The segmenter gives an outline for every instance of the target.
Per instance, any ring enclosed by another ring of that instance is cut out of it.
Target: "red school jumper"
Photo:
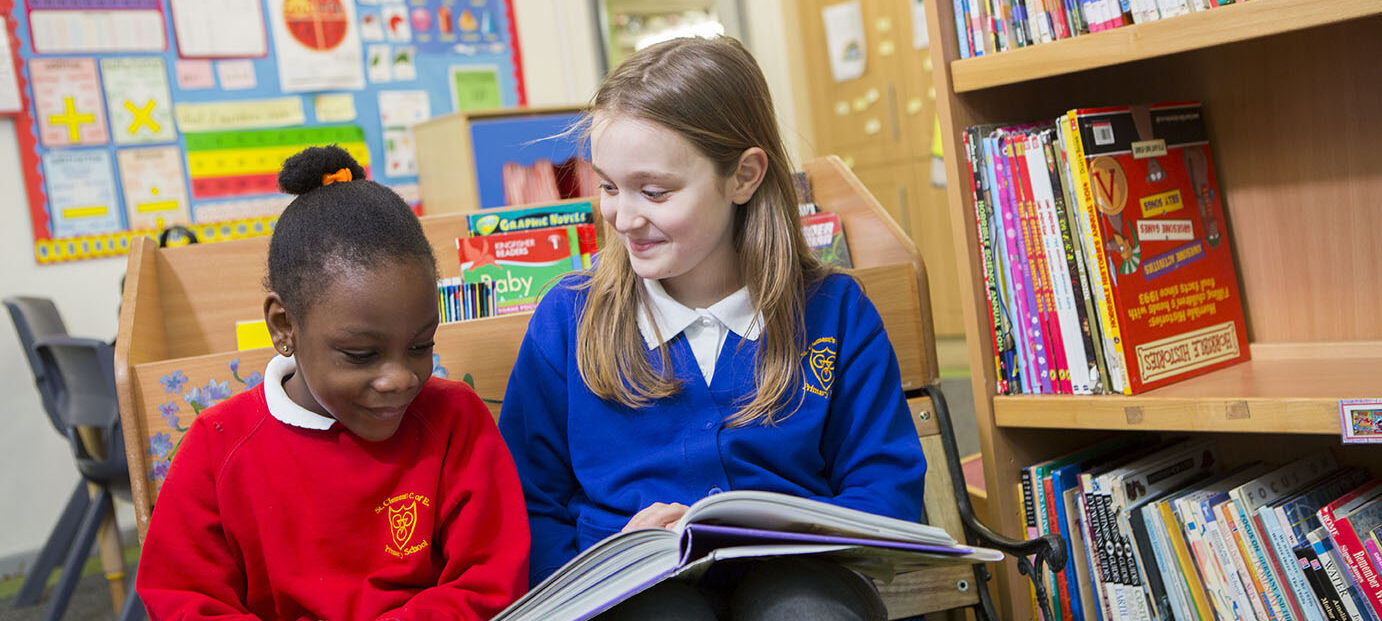
[[[282,410],[281,364],[292,362],[280,357],[270,364],[265,382],[210,409],[196,419],[179,448],[152,515],[138,572],[137,590],[153,620],[205,618],[316,619],[488,619],[526,591],[529,536],[523,498],[513,463],[486,407],[468,385],[434,378],[421,389],[393,438],[372,444],[327,419],[327,429],[312,429],[283,422],[308,411],[275,417],[268,404]]]

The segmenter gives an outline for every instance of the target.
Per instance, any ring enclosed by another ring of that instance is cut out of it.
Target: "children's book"
[[[853,268],[848,246],[838,214],[826,212],[819,212],[814,214],[800,217],[800,224],[807,243],[813,253],[822,263],[843,268]]]
[[[507,209],[490,213],[481,211],[467,215],[467,226],[470,236],[483,236],[517,231],[594,223],[593,204],[589,201],[578,201],[515,209]]]
[[[1200,104],[1196,101],[1145,106],[1086,109],[1073,111],[1083,170],[1087,171],[1090,192],[1080,197],[1091,201],[1081,204],[1099,229],[1093,237],[1102,243],[1104,286],[1110,288],[1129,383],[1125,393],[1138,393],[1249,359],[1246,329],[1230,240]]]
[[[542,296],[559,277],[570,271],[590,268],[590,256],[596,251],[595,225],[583,224],[558,228],[536,229],[457,239],[457,244],[462,280],[466,283],[492,282],[495,289],[495,309],[500,315],[533,310]]]
[[[1000,561],[1004,555],[996,550],[960,545],[941,528],[879,516],[798,497],[759,491],[732,491],[707,497],[691,506],[674,528],[633,530],[610,536],[581,553],[495,617],[495,621],[563,619],[583,621],[662,581],[675,578],[691,580],[703,574],[714,562],[733,559],[811,555],[826,558],[873,576],[885,577],[926,566]]]

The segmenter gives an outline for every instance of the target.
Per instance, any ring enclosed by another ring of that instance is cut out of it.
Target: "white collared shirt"
[[[651,350],[684,332],[707,386],[712,381],[716,361],[730,330],[745,340],[755,341],[760,334],[762,318],[755,310],[747,288],[742,288],[707,308],[690,308],[673,299],[657,280],[642,279],[651,304],[643,307],[637,316],[638,326],[647,347]],[[649,319],[650,313],[656,323],[656,331]]]
[[[300,406],[287,395],[283,385],[284,379],[296,371],[295,358],[276,355],[266,366],[263,383],[267,405],[272,416],[285,424],[297,427],[316,430],[326,430],[336,423],[335,419],[319,415]]]

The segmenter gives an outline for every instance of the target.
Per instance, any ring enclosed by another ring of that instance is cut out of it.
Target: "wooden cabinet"
[[[919,246],[932,275],[930,290],[937,336],[958,336],[963,333],[958,281],[953,275],[954,254],[944,190],[930,185],[931,149],[935,119],[935,92],[930,75],[932,62],[927,49],[913,46],[912,2],[905,0],[858,0],[864,35],[864,71],[859,77],[836,82],[831,71],[822,9],[841,4],[840,0],[802,0],[795,3],[802,37],[814,138],[813,151],[819,155],[838,154]]]
[[[1006,534],[1022,533],[1017,494],[1019,468],[1119,431],[1152,430],[1213,435],[1230,465],[1256,459],[1281,462],[1321,447],[1332,447],[1341,461],[1382,471],[1382,450],[1339,445],[1339,400],[1382,396],[1382,246],[1375,241],[1382,228],[1382,166],[1376,152],[1382,133],[1377,117],[1382,91],[1382,4],[1374,0],[1251,0],[1203,12],[960,61],[950,1],[926,0],[941,124],[958,274],[992,518]],[[968,125],[1052,119],[1070,108],[1184,100],[1202,100],[1232,237],[1248,323],[1252,361],[1135,396],[995,396],[994,368],[975,221],[960,133]],[[1000,575],[1008,618],[1025,619],[1032,615],[1028,585],[1012,570]]]

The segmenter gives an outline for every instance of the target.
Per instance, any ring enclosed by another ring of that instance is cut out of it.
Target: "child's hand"
[[[655,503],[642,510],[632,517],[623,529],[625,532],[642,528],[672,528],[690,507],[679,503],[667,504],[663,503]]]

